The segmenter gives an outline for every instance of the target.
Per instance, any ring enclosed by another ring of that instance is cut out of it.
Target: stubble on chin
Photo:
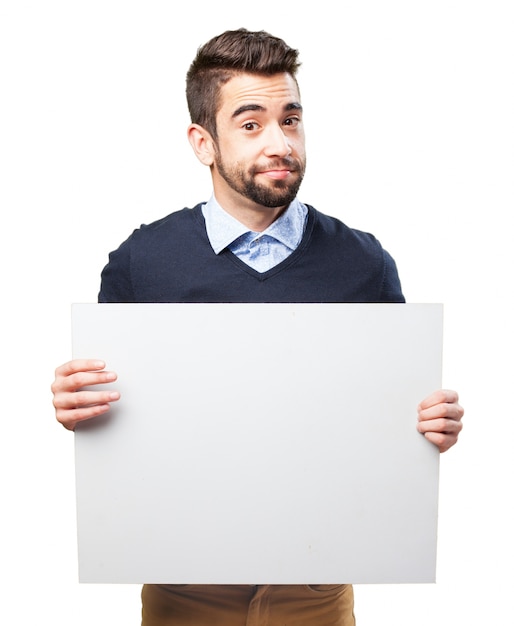
[[[291,171],[296,173],[295,179],[291,181],[284,179],[274,180],[270,179],[266,185],[258,182],[257,177],[264,169],[253,166],[247,173],[243,166],[236,164],[230,168],[226,168],[218,154],[216,158],[215,165],[220,175],[230,187],[243,196],[257,204],[271,209],[289,205],[296,197],[302,182],[305,169],[305,166],[291,159],[283,159],[278,162],[273,162],[266,166],[269,169],[289,167]]]

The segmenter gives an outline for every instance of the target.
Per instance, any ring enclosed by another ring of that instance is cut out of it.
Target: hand
[[[457,442],[459,434],[463,426],[461,420],[464,414],[464,410],[458,403],[458,395],[456,391],[443,389],[435,392],[423,400],[418,407],[418,431],[424,435],[432,443],[437,446],[440,452],[445,452]]]
[[[51,386],[51,390],[53,394],[53,404],[55,408],[57,421],[70,430],[74,430],[77,423],[106,413],[110,408],[110,402],[118,400],[120,396],[119,392],[110,390],[83,390],[83,388],[100,384],[111,383],[117,379],[116,373],[104,370],[105,364],[102,360],[76,359],[58,367],[55,372],[55,379]]]

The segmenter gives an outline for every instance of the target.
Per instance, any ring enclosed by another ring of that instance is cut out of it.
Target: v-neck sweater
[[[251,268],[227,249],[216,255],[209,243],[201,203],[192,208],[182,209],[150,224],[139,226],[109,257],[109,261],[102,272],[99,302],[120,303],[164,303],[169,302],[206,303],[222,302],[333,303],[399,303],[405,301],[394,260],[373,235],[349,227],[336,218],[325,215],[308,204],[308,217],[304,235],[298,247],[283,261],[269,270],[261,273]]]

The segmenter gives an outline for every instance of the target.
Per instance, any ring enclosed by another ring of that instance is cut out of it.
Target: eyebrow
[[[236,118],[243,113],[249,111],[257,111],[261,112],[267,110],[263,106],[255,104],[246,104],[236,109],[232,115],[232,118]],[[303,109],[302,105],[297,102],[293,102],[288,104],[284,107],[284,112],[293,111],[302,111]]]

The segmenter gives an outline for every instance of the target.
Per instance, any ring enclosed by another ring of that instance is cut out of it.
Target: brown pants
[[[351,585],[194,585],[144,585],[142,592],[142,626],[355,626],[353,607],[353,589]]]

